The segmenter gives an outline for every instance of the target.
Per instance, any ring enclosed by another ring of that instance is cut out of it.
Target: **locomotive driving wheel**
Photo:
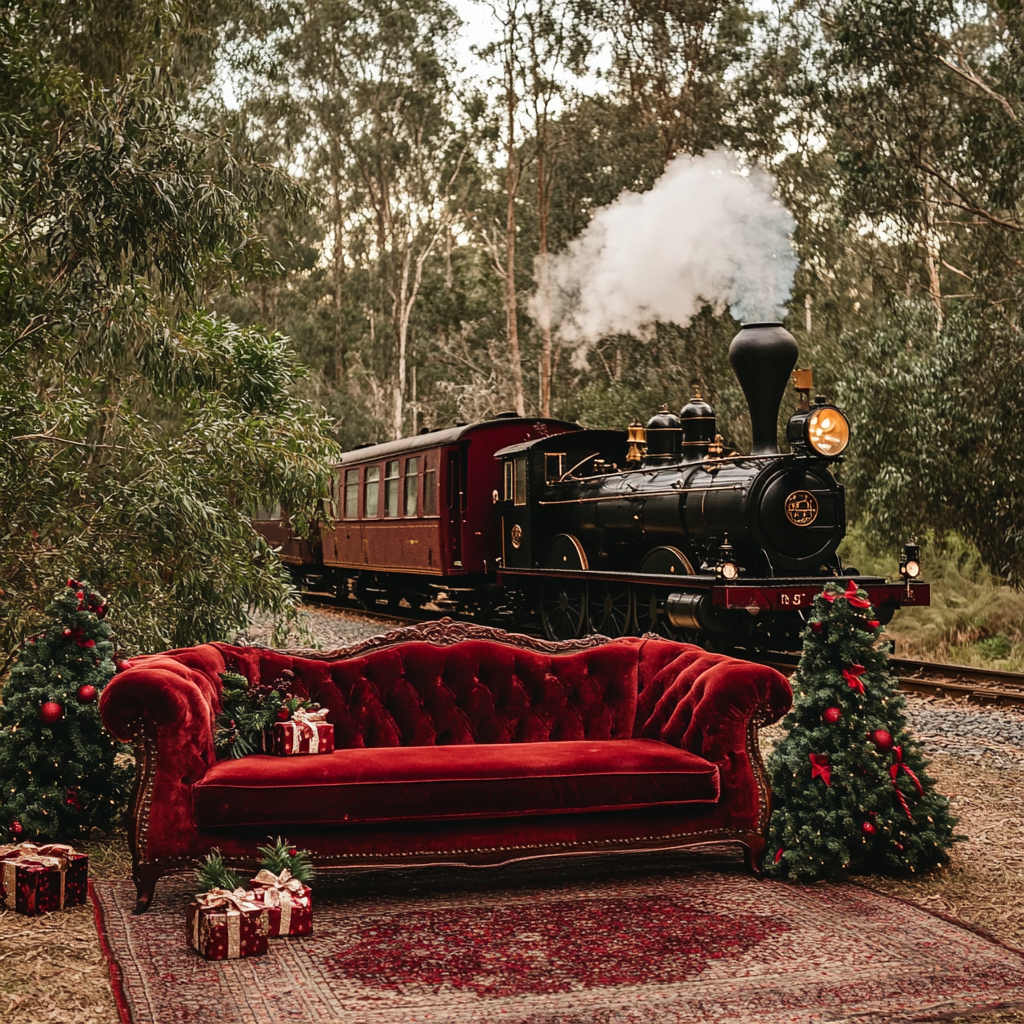
[[[588,585],[587,602],[589,632],[601,634],[613,638],[629,635],[632,629],[633,601],[632,591],[628,584],[605,581],[593,581]]]
[[[679,633],[669,620],[665,608],[664,597],[666,592],[650,586],[635,586],[634,591],[636,625],[640,634],[653,633],[671,640],[679,640]]]
[[[583,583],[568,579],[551,578],[544,581],[541,594],[541,617],[546,636],[552,640],[568,640],[578,638],[582,633],[587,617],[587,597],[586,588]]]

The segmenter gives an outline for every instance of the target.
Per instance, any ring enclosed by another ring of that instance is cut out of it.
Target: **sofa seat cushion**
[[[332,825],[582,812],[717,802],[719,795],[718,767],[696,755],[651,738],[626,740],[483,744],[342,749],[332,754],[283,758],[261,755],[217,762],[193,789],[194,816],[199,827],[237,826]]]

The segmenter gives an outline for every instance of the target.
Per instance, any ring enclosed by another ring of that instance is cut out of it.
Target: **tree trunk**
[[[547,243],[547,223],[548,219],[547,186],[545,178],[545,151],[546,139],[538,148],[537,160],[539,245],[538,264],[538,272],[541,301],[544,312],[541,318],[542,344],[540,394],[540,416],[551,417],[552,363],[552,341],[550,295],[550,270]]]
[[[506,180],[507,202],[506,239],[506,307],[507,329],[514,394],[515,408],[518,415],[525,416],[525,403],[517,318],[517,295],[515,275],[515,254],[516,232],[515,201],[518,184],[515,148],[515,113],[517,100],[515,88],[514,67],[514,51],[515,25],[513,20],[509,30],[509,47],[506,57],[506,96],[507,118],[506,154],[507,160]]]

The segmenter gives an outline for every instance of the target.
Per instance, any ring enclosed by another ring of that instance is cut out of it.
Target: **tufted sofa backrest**
[[[262,649],[216,644],[227,664],[254,681],[274,682],[286,668],[294,672],[293,690],[329,709],[337,748],[631,738],[633,733],[638,691],[637,665],[639,641],[628,639],[570,653],[545,653],[487,640],[468,640],[448,645],[411,641],[338,660],[308,658]]]

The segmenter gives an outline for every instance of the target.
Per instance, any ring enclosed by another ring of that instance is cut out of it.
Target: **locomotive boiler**
[[[521,629],[539,624],[550,639],[566,641],[590,631],[615,636],[652,632],[717,648],[797,650],[806,612],[827,578],[852,577],[866,590],[882,622],[901,606],[928,604],[928,585],[917,581],[917,549],[907,547],[896,579],[864,576],[842,565],[836,550],[846,531],[845,492],[833,473],[850,440],[850,426],[842,411],[821,398],[813,398],[809,370],[793,374],[798,403],[786,426],[787,451],[780,450],[777,435],[778,412],[799,352],[792,336],[778,323],[745,325],[733,340],[728,354],[750,408],[752,446],[746,454],[727,448],[718,432],[713,408],[697,395],[676,415],[666,409],[624,431],[583,429],[575,423],[502,414],[493,419],[345,452],[332,471],[332,488],[312,547],[292,535],[284,513],[255,524],[289,563],[297,582],[370,608],[428,605]]]

